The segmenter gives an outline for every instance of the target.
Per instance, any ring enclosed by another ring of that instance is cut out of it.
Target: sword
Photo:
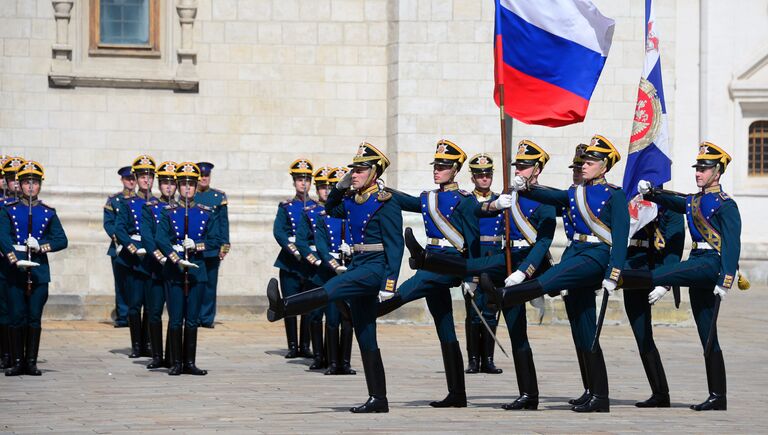
[[[471,294],[469,299],[473,308],[476,312],[482,323],[485,327],[490,335],[492,337],[496,344],[506,357],[509,359],[509,356],[498,339],[495,335],[485,319],[482,314],[482,313],[476,304],[474,300],[473,294]]]
[[[609,296],[609,292],[606,290],[604,290],[599,314],[596,325],[596,331],[594,339],[591,348],[591,352],[594,353],[597,351],[597,346],[599,346],[599,339],[604,321],[606,313]]]
[[[716,335],[717,322],[721,301],[720,297],[718,295],[715,302],[709,334],[706,343],[704,353],[705,357],[711,355],[715,335]]]

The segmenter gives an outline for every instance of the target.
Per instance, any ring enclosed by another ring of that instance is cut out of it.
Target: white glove
[[[196,245],[194,241],[190,238],[186,237],[185,238],[182,243],[182,246],[187,250],[191,250],[195,249]]]
[[[476,289],[477,289],[477,283],[471,282],[462,282],[461,284],[461,288],[464,295],[469,295],[470,297],[474,297]]]
[[[292,253],[296,260],[302,261],[301,260],[302,258],[300,253],[297,251],[293,251],[293,253]]]
[[[652,305],[659,301],[669,290],[667,287],[661,286],[657,286],[649,293],[648,300],[649,304]]]
[[[161,265],[165,265],[165,264],[167,261],[167,257],[162,257],[159,261]]]
[[[507,209],[511,207],[514,203],[512,196],[508,194],[501,194],[494,202],[494,208],[497,210]]]
[[[38,241],[37,239],[33,237],[29,237],[26,242],[27,246],[29,247],[32,252],[37,252],[40,250],[40,246]]]
[[[563,298],[569,295],[569,290],[567,289],[565,289],[560,291],[560,296]]]
[[[120,244],[116,245],[116,254],[119,254],[122,250],[123,249],[122,245],[118,245]]]
[[[15,263],[17,267],[23,269],[34,267],[36,267],[40,265],[39,263],[27,260],[19,260]]]
[[[350,245],[345,242],[342,242],[339,247],[339,251],[346,256],[351,256],[352,254],[352,249]]]
[[[182,271],[185,269],[192,268],[197,269],[198,267],[196,264],[187,260],[181,259],[177,264]]]
[[[600,295],[603,291],[607,291],[609,296],[613,295],[615,291],[617,286],[617,282],[610,279],[604,279],[602,282],[602,288],[595,291],[596,295]]]
[[[313,266],[320,266],[322,264],[322,260],[318,259],[313,262]]]
[[[336,275],[340,275],[343,273],[347,271],[347,267],[342,265],[335,268],[334,271],[338,274]]]
[[[648,193],[652,189],[652,185],[649,181],[645,180],[640,180],[637,185],[637,189],[639,193],[644,195]]]
[[[135,254],[140,257],[144,257],[145,256],[147,252],[145,248],[140,248],[136,250]]]
[[[383,302],[395,296],[395,292],[383,290],[379,290],[379,302]]]
[[[505,280],[505,286],[508,287],[522,283],[526,278],[526,274],[523,272],[518,270],[509,275]]]
[[[716,296],[719,296],[721,301],[724,300],[727,295],[728,291],[728,289],[724,287],[720,286],[716,286],[713,292]]]
[[[512,190],[517,191],[523,191],[527,190],[527,182],[526,178],[523,177],[518,175],[519,176],[515,176],[512,180],[511,186]]]
[[[336,187],[337,189],[342,190],[348,189],[351,185],[352,179],[352,173],[351,171],[347,173],[346,173],[338,183],[337,181]]]

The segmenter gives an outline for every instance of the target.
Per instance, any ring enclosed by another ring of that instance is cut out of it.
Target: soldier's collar
[[[171,204],[175,203],[174,202],[174,198],[172,197],[166,197],[162,195],[157,199],[162,203]]]
[[[607,184],[607,182],[604,177],[605,176],[600,176],[602,177],[595,178],[583,184],[587,186],[590,185],[598,185]]]
[[[22,204],[25,205],[29,206],[29,202],[28,197],[24,196],[19,199]],[[41,203],[40,202],[39,197],[33,197],[32,202],[32,206],[36,206]]]
[[[136,196],[136,192],[133,190],[129,190],[131,189],[124,188],[122,192],[123,197],[125,198],[129,198],[135,196]]]
[[[195,207],[196,205],[195,201],[193,200],[187,201],[180,200],[179,202],[178,200],[178,205],[182,208],[188,208],[190,209]],[[184,205],[188,205],[188,207],[184,207],[186,206]]]
[[[493,193],[490,189],[486,192],[481,192],[476,187],[473,191],[473,194],[478,198],[482,199],[486,199],[490,197]]]
[[[722,188],[720,184],[716,184],[718,185],[711,186],[703,190],[703,193],[718,193],[722,192]]]
[[[210,188],[210,186],[206,187],[198,186],[197,191],[197,193],[202,193],[208,191]]]
[[[445,183],[440,185],[440,191],[454,191],[459,189],[459,186],[457,182],[450,181],[452,182]]]
[[[304,198],[303,198],[298,194],[297,193],[294,197],[294,200],[302,202],[307,202],[311,200],[309,194],[306,194]]]
[[[150,200],[148,199],[152,198],[151,190],[147,190],[145,195],[144,193],[143,193],[139,190],[136,194],[136,196],[140,198],[146,200]]]
[[[354,199],[357,204],[362,204],[368,200],[371,194],[377,192],[379,188],[378,189],[378,184],[374,183],[374,184],[370,186],[362,191],[355,194]]]

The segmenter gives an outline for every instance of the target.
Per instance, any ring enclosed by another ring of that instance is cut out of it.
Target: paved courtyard
[[[180,433],[207,432],[327,433],[332,432],[490,432],[521,433],[625,432],[768,433],[768,370],[768,350],[765,287],[745,292],[733,291],[721,308],[720,332],[728,371],[729,412],[697,413],[689,410],[687,405],[705,399],[707,392],[700,346],[693,328],[656,327],[656,336],[670,382],[673,408],[641,410],[632,405],[650,394],[628,326],[605,326],[602,342],[606,356],[611,387],[612,413],[581,415],[570,412],[564,401],[582,391],[567,325],[530,326],[529,330],[536,359],[542,399],[539,412],[502,411],[498,405],[510,400],[517,391],[512,362],[499,353],[496,361],[505,371],[500,375],[467,375],[467,391],[471,405],[466,409],[435,410],[428,406],[428,401],[442,398],[446,391],[438,342],[432,326],[382,324],[378,329],[387,375],[391,413],[375,415],[353,415],[346,410],[367,398],[363,374],[355,376],[327,376],[307,370],[308,360],[284,360],[282,324],[225,322],[214,329],[201,331],[198,365],[209,370],[208,377],[168,377],[164,371],[146,371],[146,360],[127,359],[128,330],[92,322],[46,322],[41,351],[43,377],[0,378],[0,432],[36,433],[49,432],[95,433],[169,431]],[[356,348],[352,365],[362,372]],[[506,332],[500,335],[508,349]]]

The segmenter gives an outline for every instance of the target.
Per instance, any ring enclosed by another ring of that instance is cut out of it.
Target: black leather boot
[[[653,350],[642,355],[641,360],[652,391],[651,397],[645,401],[637,402],[634,406],[642,408],[666,408],[670,407],[670,402],[669,389],[663,366],[660,357],[658,350],[654,348]]]
[[[480,288],[485,294],[489,296],[489,302],[499,310],[511,308],[516,305],[521,305],[546,293],[537,279],[522,282],[514,286],[501,288],[497,289],[488,275],[484,273],[480,277]]]
[[[644,290],[653,288],[652,277],[651,271],[648,270],[632,269],[622,270],[621,277],[618,287],[627,290]]]
[[[705,362],[709,388],[710,390],[709,397],[703,402],[697,405],[691,405],[690,408],[696,411],[727,410],[726,381],[726,375],[722,351],[712,351],[710,355],[705,357]]]
[[[5,376],[18,376],[24,374],[24,336],[23,331],[24,327],[11,327],[9,330],[11,350],[10,354],[11,358],[11,367],[5,370]]]
[[[341,365],[339,370],[339,374],[346,375],[355,375],[356,371],[351,368],[351,354],[353,342],[354,330],[351,320],[344,320],[341,325],[340,346],[340,353]]]
[[[185,326],[184,330],[183,353],[183,373],[192,375],[203,376],[207,374],[206,370],[199,369],[195,364],[196,360],[196,354],[197,336],[198,328],[196,327],[191,328]]]
[[[467,342],[468,364],[465,373],[470,374],[474,374],[479,373],[480,359],[480,353],[481,329],[483,326],[478,324],[468,323],[467,326]]]
[[[404,305],[402,299],[397,292],[394,296],[384,301],[380,301],[380,302],[376,304],[377,313],[377,317],[381,317],[390,313],[394,311]]]
[[[607,374],[602,350],[600,348],[595,352],[585,352],[586,361],[588,365],[591,395],[588,401],[583,404],[574,406],[572,410],[576,412],[610,412],[609,399],[608,395],[609,390]]]
[[[310,343],[311,336],[310,329],[310,323],[309,319],[307,315],[301,315],[299,323],[299,356],[305,358],[313,358],[314,356],[311,350]]]
[[[294,316],[308,313],[318,308],[325,306],[328,302],[328,295],[324,288],[320,287],[302,292],[295,295],[284,298],[281,297],[276,279],[271,279],[268,285],[267,292],[269,303],[269,308],[267,313],[268,321],[273,322],[279,320],[287,316]]]
[[[11,359],[10,355],[11,351],[10,339],[9,326],[3,323],[0,327],[0,371],[11,367]]]
[[[312,370],[316,370],[325,368],[327,364],[324,358],[323,333],[323,325],[322,321],[313,321],[310,325],[310,330],[312,346],[313,362],[308,369]]]
[[[536,410],[539,402],[539,394],[536,373],[531,348],[513,351],[513,356],[517,381],[520,395],[516,400],[511,403],[502,405],[502,408],[508,410],[519,410],[523,409],[532,410]]]
[[[424,270],[444,275],[459,276],[465,276],[467,268],[466,261],[463,257],[455,255],[440,254],[427,251],[419,244],[413,235],[412,229],[409,226],[405,231],[404,237],[406,246],[410,252],[409,265],[413,270]]]
[[[584,391],[580,397],[568,400],[568,403],[572,405],[581,405],[587,402],[591,397],[591,393],[589,389],[589,378],[588,365],[586,359],[586,352],[578,349],[576,350],[580,371],[581,377],[584,389]]]
[[[28,327],[26,337],[26,361],[25,374],[32,376],[41,376],[41,372],[37,367],[37,362],[39,351],[39,347],[41,335],[41,328]]]
[[[141,347],[141,357],[152,357],[151,348],[151,340],[149,328],[149,316],[147,312],[146,306],[145,305],[141,326],[141,341],[140,339]]]
[[[287,340],[288,352],[285,356],[286,359],[298,358],[298,342],[297,321],[296,317],[285,317],[284,322],[286,333]]]
[[[339,371],[340,366],[339,361],[341,355],[339,348],[339,339],[340,341],[339,327],[334,327],[326,326],[325,331],[325,338],[327,346],[326,350],[327,368],[324,374],[327,375],[335,375],[340,374]]]
[[[495,342],[487,329],[483,327],[480,331],[481,333],[481,346],[480,346],[482,354],[480,372],[488,374],[501,374],[503,370],[495,366],[494,360]],[[495,335],[496,330],[496,326],[490,327]]]
[[[386,378],[380,351],[378,348],[376,351],[361,351],[361,357],[363,364],[369,398],[364,404],[356,407],[350,408],[350,412],[355,413],[389,413],[388,402],[386,396]]]
[[[169,322],[166,329],[165,347],[164,356],[162,367],[169,368],[172,366],[170,346],[170,322]]]
[[[162,327],[162,322],[156,322],[154,323],[150,323],[149,327],[150,331],[150,341],[151,345],[152,359],[146,367],[148,369],[154,369],[162,367],[164,365],[163,356]]]
[[[168,375],[177,376],[181,374],[183,370],[182,355],[182,328],[175,328],[173,329],[169,329],[169,335],[168,339],[170,343],[170,354],[169,359],[171,362],[171,367],[169,368]]]
[[[141,357],[141,330],[142,326],[141,322],[141,318],[139,314],[134,315],[129,315],[128,319],[129,323],[129,328],[131,343],[131,353],[129,354],[129,358],[137,358]]]
[[[444,400],[431,402],[430,406],[438,408],[454,407],[459,408],[467,407],[467,401],[463,368],[463,361],[458,341],[446,343],[441,343],[441,347],[448,390],[448,394]]]

